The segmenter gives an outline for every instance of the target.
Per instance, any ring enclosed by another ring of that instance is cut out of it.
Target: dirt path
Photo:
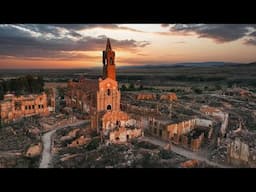
[[[44,134],[42,138],[43,146],[44,149],[42,155],[41,161],[39,167],[40,168],[49,168],[49,164],[50,164],[52,158],[51,149],[52,140],[52,136],[57,130],[62,129],[67,127],[71,127],[83,125],[88,123],[88,120],[83,120],[74,123],[63,126],[56,127],[55,129],[48,132]]]
[[[188,158],[191,159],[195,159],[197,160],[206,162],[207,164],[221,168],[231,168],[231,166],[225,165],[224,165],[211,161],[202,155],[195,152],[192,152],[180,147],[172,145],[172,151],[178,154]],[[141,140],[146,141],[151,143],[162,147],[167,146],[165,145],[169,143],[168,142],[160,140],[155,138],[149,137],[142,137]]]

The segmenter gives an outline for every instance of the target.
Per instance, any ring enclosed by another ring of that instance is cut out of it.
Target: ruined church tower
[[[99,82],[97,94],[97,112],[106,111],[119,111],[120,109],[120,92],[118,87],[118,83],[116,80],[115,59],[115,52],[113,51],[112,50],[111,46],[110,41],[108,38],[107,41],[106,49],[103,53],[103,78],[99,78]]]
[[[103,51],[103,79],[110,78],[114,80],[116,80],[116,76],[115,63],[115,52],[113,51],[112,50],[111,46],[110,41],[111,40],[107,39],[106,50]]]

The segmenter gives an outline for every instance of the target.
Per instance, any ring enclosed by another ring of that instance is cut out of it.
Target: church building
[[[106,49],[103,51],[103,55],[102,59],[103,63],[103,75],[98,80],[94,80],[82,78],[77,82],[72,81],[68,82],[68,89],[66,98],[66,102],[67,106],[72,107],[78,108],[83,112],[87,112],[91,117],[91,128],[96,129],[106,137],[110,138],[111,142],[124,142],[133,137],[139,136],[142,134],[141,129],[137,129],[137,122],[129,118],[128,114],[120,110],[120,103],[121,95],[116,77],[115,53],[112,49],[111,44],[109,39],[107,39]],[[128,131],[127,127],[134,129]]]

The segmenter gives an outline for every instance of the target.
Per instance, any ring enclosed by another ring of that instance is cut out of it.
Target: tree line
[[[37,76],[28,75],[14,79],[6,80],[1,80],[0,85],[0,99],[3,99],[4,94],[8,93],[13,93],[17,95],[30,94],[34,94],[41,93],[44,89],[44,81],[42,76]]]

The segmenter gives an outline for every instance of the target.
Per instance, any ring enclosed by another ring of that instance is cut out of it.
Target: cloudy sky
[[[106,37],[111,39],[112,48],[116,53],[116,64],[119,66],[156,64],[170,64],[184,62],[227,61],[225,62],[251,62],[256,61],[256,24],[248,24],[15,24],[0,24],[0,68],[76,68],[97,67],[102,65],[102,50],[105,49]]]

